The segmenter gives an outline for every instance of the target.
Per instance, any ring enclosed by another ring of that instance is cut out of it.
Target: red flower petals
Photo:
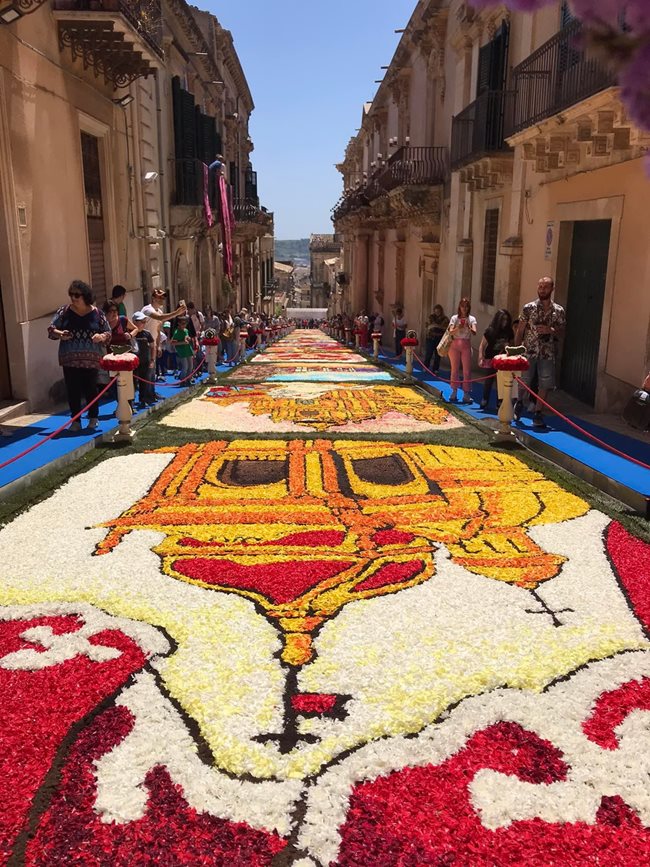
[[[5,863],[10,855],[17,836],[25,826],[32,802],[49,771],[60,744],[73,725],[81,720],[103,700],[125,682],[129,675],[142,667],[145,661],[143,653],[132,640],[119,632],[105,631],[92,638],[90,642],[118,648],[122,654],[115,659],[104,662],[94,662],[84,655],[36,671],[0,669],[0,799],[0,863]],[[38,650],[35,646],[20,639],[20,634],[33,626],[49,626],[56,635],[77,631],[80,624],[75,616],[63,617],[46,617],[17,621],[0,621],[0,657],[27,647]]]
[[[59,787],[28,848],[25,863],[28,867],[55,867],[76,864],[86,867],[134,867],[138,865],[173,865],[177,867],[224,867],[228,865],[267,867],[286,842],[277,835],[253,829],[242,823],[235,823],[198,812],[187,804],[179,786],[174,784],[165,768],[156,766],[147,776],[145,783],[149,796],[146,812],[142,819],[124,824],[102,822],[94,810],[95,788],[93,762],[114,747],[127,735],[133,722],[129,711],[122,707],[113,707],[100,716],[79,737],[63,770]]]
[[[373,534],[371,540],[375,545],[379,546],[399,544],[407,544],[411,542],[417,537],[412,533],[392,529],[390,530],[380,530]]]
[[[461,865],[467,867],[492,867],[496,865],[564,865],[597,864],[601,867],[647,864],[650,851],[650,833],[620,798],[604,798],[595,824],[576,823],[550,824],[538,819],[518,822],[494,831],[484,828],[472,804],[468,788],[477,770],[488,768],[515,775],[528,782],[543,784],[562,780],[568,770],[557,750],[548,742],[514,724],[500,723],[474,735],[462,751],[437,767],[408,768],[371,782],[358,784],[352,797],[347,820],[343,827],[339,867],[421,867],[425,865]]]
[[[291,696],[291,703],[292,707],[297,713],[308,714],[324,714],[333,710],[339,697],[335,694],[301,693]]]
[[[599,697],[594,711],[590,718],[583,723],[583,729],[588,738],[604,748],[611,749],[617,749],[618,741],[614,730],[627,716],[630,712],[636,709],[650,710],[650,678],[644,678],[639,681],[631,681],[612,691],[605,693]]]
[[[608,554],[628,596],[636,615],[650,631],[650,544],[643,541],[633,536],[618,522],[612,522],[606,532],[606,541]]]
[[[136,369],[139,364],[139,360],[138,356],[131,352],[127,352],[119,355],[115,355],[110,353],[101,358],[100,363],[102,369],[109,371],[131,371]]]
[[[176,559],[173,566],[179,573],[189,578],[210,584],[241,589],[261,594],[276,604],[282,604],[293,601],[324,580],[346,570],[352,566],[351,562],[323,560],[308,560],[296,562],[263,562],[253,565],[245,565],[231,561],[206,558]]]
[[[497,355],[492,360],[492,368],[497,370],[514,371],[524,371],[529,369],[529,362],[526,356],[517,356]]]
[[[388,585],[407,581],[415,577],[426,567],[422,560],[413,560],[411,561],[388,564],[382,567],[374,574],[356,586],[354,591],[362,591],[380,588]]]

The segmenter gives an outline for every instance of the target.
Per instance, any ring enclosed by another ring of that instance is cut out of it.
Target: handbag
[[[643,388],[635,391],[629,400],[623,412],[623,419],[633,428],[643,431],[650,428],[650,393]]]
[[[443,357],[447,357],[449,353],[449,349],[451,344],[453,340],[453,336],[450,332],[448,327],[444,333],[437,346],[437,352],[439,356]]]

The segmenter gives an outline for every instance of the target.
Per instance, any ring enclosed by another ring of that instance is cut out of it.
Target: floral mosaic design
[[[381,370],[372,364],[361,365],[348,363],[328,365],[324,364],[314,365],[299,362],[294,364],[248,364],[235,369],[227,378],[228,382],[343,382],[389,382],[394,379],[389,372]]]
[[[414,424],[445,425],[446,411],[416,393],[388,384],[303,382],[222,384],[173,413],[186,426],[219,428],[216,415],[274,430],[307,428],[311,438],[221,439],[111,457],[70,481],[0,530],[0,863],[31,865],[257,865],[265,867],[417,867],[428,865],[646,864],[650,847],[650,545],[510,454],[456,446],[355,439],[351,432],[396,423],[395,407]],[[345,358],[348,351],[318,333],[294,335],[267,351],[309,353],[309,348]],[[348,438],[318,438],[343,428]],[[254,366],[270,373],[279,366],[266,362]],[[317,375],[320,364],[296,363]]]
[[[576,497],[508,455],[445,446],[318,440],[299,442],[241,440],[200,444],[110,459],[101,469],[102,495],[98,497],[100,467],[80,476],[1,531],[0,681],[13,700],[2,707],[3,757],[6,766],[3,852],[22,852],[26,863],[90,862],[101,850],[115,864],[133,863],[133,851],[147,858],[155,839],[174,863],[272,863],[277,856],[296,864],[398,864],[414,850],[421,864],[473,852],[477,863],[513,863],[523,852],[542,862],[547,839],[567,864],[575,851],[635,858],[650,842],[644,715],[650,710],[649,575],[638,571],[650,548]],[[65,528],[66,556],[61,561],[42,556]],[[21,537],[32,541],[18,562],[6,556]],[[404,826],[429,815],[405,835]]]
[[[330,383],[314,384],[298,382],[273,385],[266,384],[233,386],[222,385],[208,389],[202,399],[196,399],[177,408],[162,420],[163,425],[227,432],[266,432],[405,433],[462,427],[462,422],[447,412],[444,406],[434,403],[415,390],[382,385],[338,387]]]

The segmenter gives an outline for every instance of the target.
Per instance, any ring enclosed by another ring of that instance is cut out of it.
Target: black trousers
[[[82,397],[86,405],[98,395],[98,370],[94,368],[80,368],[63,366],[63,372],[71,416],[77,415],[82,407]],[[88,418],[97,418],[99,410],[98,402],[88,409]]]
[[[437,346],[441,338],[441,337],[429,338],[426,339],[426,351],[424,363],[428,367],[435,372],[439,371],[441,360],[437,350]]]
[[[135,372],[138,379],[135,379],[135,385],[137,390],[139,403],[143,404],[148,403],[153,403],[155,400],[155,389],[153,382],[155,375],[155,368],[147,364],[146,366],[138,367]]]

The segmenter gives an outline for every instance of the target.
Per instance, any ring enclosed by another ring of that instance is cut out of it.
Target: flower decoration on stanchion
[[[117,409],[118,429],[112,441],[117,442],[123,441],[130,442],[133,436],[131,427],[132,409],[129,401],[133,400],[135,396],[133,376],[133,372],[139,365],[138,356],[131,352],[118,354],[109,353],[102,358],[100,362],[102,369],[117,374]]]
[[[514,374],[529,369],[529,363],[525,353],[525,347],[521,346],[512,347],[506,346],[505,353],[495,356],[492,360],[492,366],[497,372],[497,381],[498,397],[501,402],[498,413],[499,427],[496,433],[497,439],[511,440],[512,436],[511,427],[513,416],[512,389]]]
[[[373,358],[378,361],[379,355],[380,343],[382,336],[382,332],[373,332],[371,335],[373,343]]]
[[[218,353],[218,348],[220,341],[217,331],[211,328],[207,328],[203,334],[201,342],[205,349],[206,356],[208,367],[208,376],[207,383],[212,384],[217,382],[216,368]]]
[[[418,341],[416,332],[412,330],[409,330],[406,337],[401,340],[401,346],[405,349],[406,359],[406,373],[408,377],[412,377],[413,367],[413,358],[414,350],[418,345]]]

